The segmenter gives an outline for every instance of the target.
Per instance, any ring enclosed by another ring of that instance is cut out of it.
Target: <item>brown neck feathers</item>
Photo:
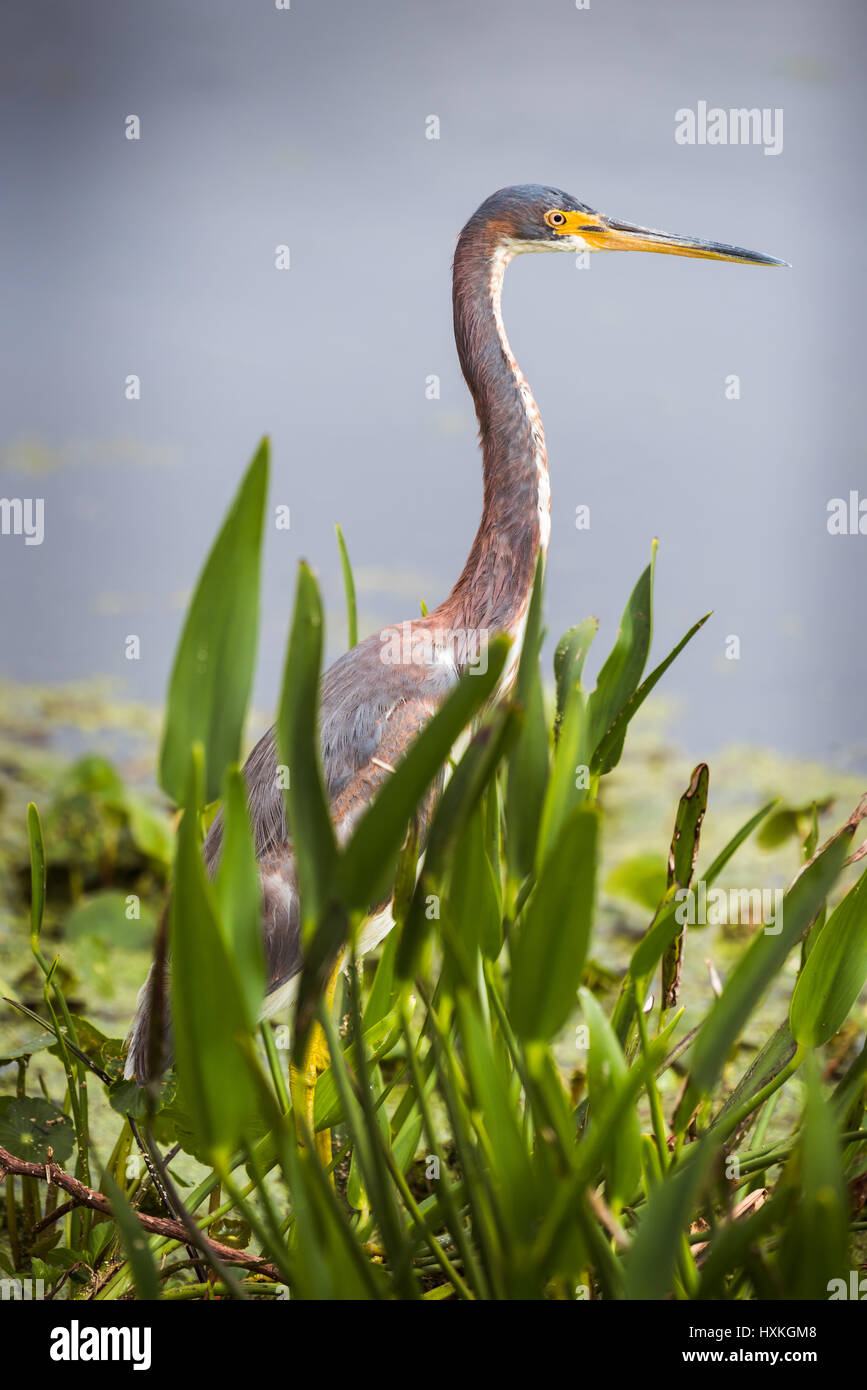
[[[529,599],[539,550],[546,551],[550,524],[547,456],[541,419],[535,402],[508,344],[500,311],[501,286],[506,267],[513,254],[504,231],[494,223],[469,223],[458,241],[453,270],[454,327],[459,360],[473,399],[479,423],[483,460],[484,502],[481,522],[462,574],[438,612],[457,628],[520,632]]]

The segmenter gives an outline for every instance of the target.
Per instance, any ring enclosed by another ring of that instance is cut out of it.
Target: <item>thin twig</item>
[[[98,1077],[107,1088],[112,1084],[112,1078],[64,1033],[55,1022],[46,1022],[37,1013],[18,1001],[3,996],[4,1001],[23,1015],[29,1018],[47,1032],[54,1032],[59,1044],[66,1047],[81,1063]],[[156,1170],[149,1151],[140,1134],[135,1119],[130,1113],[126,1115],[133,1138],[140,1151],[150,1179],[167,1210],[174,1216],[178,1215],[173,1206]],[[177,1145],[171,1156],[177,1151]]]
[[[30,1235],[34,1236],[40,1233],[57,1220],[62,1218],[75,1208],[81,1204],[77,1199],[72,1199],[56,1208],[46,1216],[34,1224],[30,1229]]]
[[[188,1233],[189,1238],[185,1245],[190,1258],[196,1261],[197,1253],[204,1256],[216,1275],[232,1288],[237,1297],[243,1297],[243,1292],[233,1274],[225,1268],[214,1247],[198,1228],[192,1216],[186,1209],[174,1185],[150,1130],[146,1130],[145,1136],[150,1157],[158,1172],[160,1181],[168,1197],[170,1209],[181,1225]],[[202,1283],[206,1281],[206,1272],[200,1261],[198,1265]]]
[[[11,1175],[32,1177],[59,1187],[70,1195],[78,1205],[84,1206],[113,1218],[111,1203],[105,1195],[88,1187],[52,1161],[42,1164],[20,1160],[0,1146],[0,1171]],[[199,1236],[211,1254],[227,1264],[239,1265],[267,1275],[276,1282],[282,1282],[279,1273],[268,1261],[207,1238],[199,1231]],[[155,1217],[136,1211],[136,1218],[145,1231],[184,1244],[188,1242],[191,1234],[182,1223],[173,1219]]]

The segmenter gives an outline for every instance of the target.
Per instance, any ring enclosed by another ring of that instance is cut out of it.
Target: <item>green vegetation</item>
[[[828,834],[833,797],[785,788],[786,798],[739,806],[734,765],[715,830],[707,765],[683,775],[674,758],[644,758],[641,783],[623,754],[630,721],[703,618],[650,674],[654,556],[629,598],[616,641],[589,695],[581,682],[596,623],[588,619],[564,635],[555,652],[555,704],[549,713],[540,665],[542,584],[538,576],[514,693],[490,705],[508,650],[504,638],[490,643],[486,673],[468,672],[402,760],[345,844],[337,845],[323,789],[316,730],[324,613],[313,573],[301,565],[277,724],[280,758],[291,770],[285,798],[303,892],[305,957],[294,1029],[257,1019],[263,981],[255,861],[239,764],[253,671],[268,454],[263,444],[245,478],[193,596],[171,679],[159,764],[162,789],[181,812],[174,820],[99,757],[60,767],[45,756],[27,772],[43,806],[3,832],[8,930],[0,939],[5,1024],[0,1046],[0,1168],[5,1168],[1,1274],[42,1279],[56,1297],[139,1298],[820,1298],[862,1260],[867,1186],[867,1059],[862,992],[867,974],[867,898],[857,849],[861,807]],[[123,1017],[170,880],[176,1069],[146,1092],[122,1080],[123,1042],[92,1020]],[[302,1112],[292,1111],[289,1062],[300,1066],[319,1027],[331,1056],[315,1092],[314,1129],[333,1133],[329,1176]],[[739,922],[683,924],[687,890],[710,902],[713,889],[746,882],[759,889]],[[353,945],[367,905],[393,882],[396,926],[375,959],[355,962]],[[470,733],[434,815],[418,875],[416,810],[465,730]],[[215,882],[206,877],[199,848],[218,795],[226,813],[225,853]],[[347,952],[333,1012],[321,1000],[322,982]],[[356,634],[352,569],[338,531],[352,640]],[[661,828],[659,802],[677,776],[681,787]],[[16,875],[26,834],[29,880]]]

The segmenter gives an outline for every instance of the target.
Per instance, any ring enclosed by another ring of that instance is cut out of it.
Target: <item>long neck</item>
[[[462,574],[442,607],[457,628],[520,632],[526,612],[540,550],[546,553],[550,529],[550,500],[545,439],[538,408],[510,348],[503,324],[500,305],[504,271],[513,254],[491,227],[469,225],[459,240],[454,261],[453,288],[455,339],[463,373],[472,394],[479,423],[483,462],[484,502],[481,522]]]

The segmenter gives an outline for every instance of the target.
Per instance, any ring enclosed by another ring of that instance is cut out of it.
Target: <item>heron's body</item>
[[[323,676],[320,702],[322,766],[338,839],[345,837],[426,721],[430,718],[467,665],[478,659],[489,637],[505,631],[514,638],[500,690],[514,679],[537,560],[547,549],[550,531],[550,492],[545,438],[539,411],[509,345],[500,309],[504,271],[515,254],[534,250],[643,249],[709,258],[779,263],[736,248],[671,237],[607,220],[559,190],[530,185],[501,190],[478,209],[458,239],[453,272],[454,329],[458,353],[479,421],[484,481],[483,516],[464,569],[448,597],[429,615],[374,634],[341,657]],[[301,968],[298,896],[292,848],[287,832],[273,729],[256,746],[244,766],[261,883],[267,970],[266,1014],[288,1000]],[[141,994],[127,1059],[127,1074],[143,1081],[148,1073],[154,989],[152,972]],[[391,923],[387,899],[371,906],[370,920],[361,935],[360,949],[368,949],[387,933]],[[222,826],[218,816],[203,848],[210,872],[219,859]],[[439,787],[433,787],[422,814],[422,835]],[[162,1061],[170,1056],[167,1038]]]

